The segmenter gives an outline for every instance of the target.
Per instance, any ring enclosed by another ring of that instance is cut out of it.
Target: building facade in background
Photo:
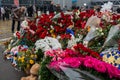
[[[72,0],[51,0],[55,3],[53,4],[60,4],[62,10],[65,6],[67,6],[67,9],[71,9],[72,5]]]
[[[80,7],[80,8],[84,6],[88,8],[94,7],[95,6],[99,6],[103,5],[103,4],[108,2],[109,1],[113,2],[114,6],[118,5],[116,6],[120,5],[120,0],[18,0],[19,1],[19,5],[22,6],[22,5],[27,6],[35,4],[35,5],[40,6],[44,5],[45,4],[49,5],[51,1],[53,1],[55,5],[56,4],[60,4],[62,10],[66,5],[68,9],[71,9],[72,6]],[[10,5],[14,4],[14,0],[0,0],[0,7],[1,5],[6,6],[12,6]]]
[[[1,0],[0,1],[0,8],[1,6]]]

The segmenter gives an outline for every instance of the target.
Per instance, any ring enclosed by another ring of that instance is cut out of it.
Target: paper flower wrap
[[[103,60],[104,61],[115,66],[119,69],[120,69],[120,51],[116,49],[111,48],[109,49],[104,51],[100,53],[101,56]]]

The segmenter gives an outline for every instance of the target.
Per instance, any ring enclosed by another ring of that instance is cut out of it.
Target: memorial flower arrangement
[[[63,71],[61,70],[61,66],[73,68],[78,68],[82,69],[87,70],[94,74],[95,75],[97,73],[96,77],[97,76],[99,75],[100,79],[102,77],[103,79],[104,80],[109,80],[109,78],[115,78],[119,79],[120,70],[119,70],[115,67],[109,64],[97,59],[92,57],[93,56],[88,56],[82,57],[84,56],[79,55],[79,53],[77,53],[72,50],[67,49],[63,51],[60,50],[59,52],[59,50],[55,51],[49,51],[45,52],[45,55],[53,58],[52,59],[52,60],[49,65],[49,68],[54,69],[59,72]],[[106,72],[107,75],[105,76],[110,76],[105,78],[100,74],[103,74],[103,76]],[[113,72],[112,73],[110,69],[112,68],[112,70],[115,71],[113,75]],[[92,72],[96,71],[98,72],[94,73]]]
[[[5,58],[9,59],[14,67],[19,67],[19,69],[25,69],[29,68],[34,64],[37,62],[39,63],[41,67],[40,66],[39,74],[40,80],[48,80],[48,76],[50,80],[56,80],[60,79],[67,80],[71,79],[72,80],[77,80],[76,75],[80,80],[79,76],[90,79],[99,80],[98,78],[103,79],[101,80],[120,79],[119,62],[119,45],[117,40],[120,38],[115,36],[120,33],[119,32],[119,15],[112,14],[108,16],[112,19],[109,21],[102,20],[105,19],[98,18],[93,10],[88,10],[84,12],[75,11],[71,12],[63,13],[62,12],[57,15],[51,14],[43,14],[36,19],[38,20],[30,21],[29,19],[25,19],[21,25],[22,27],[20,31],[15,33],[12,39],[10,39],[10,42],[7,42],[6,51],[4,52]],[[110,50],[108,49],[112,46],[111,45],[118,48],[117,50]],[[101,52],[105,50],[109,52]],[[71,72],[73,73],[69,74],[67,74]],[[100,77],[96,78],[98,75]],[[94,76],[94,77],[91,77],[91,75]]]
[[[14,66],[16,69],[20,70],[24,70],[29,68],[29,70],[31,66],[36,62],[37,58],[37,54],[34,53],[33,49],[28,48],[28,46],[26,45],[18,45],[20,46],[16,46],[12,48],[11,49],[11,50],[4,53],[4,54],[7,60],[8,58],[11,62],[13,67]]]
[[[36,47],[34,48],[37,50],[41,49],[43,52],[50,49],[57,49],[62,48],[60,43],[59,43],[57,39],[50,37],[46,37],[43,39],[37,40],[35,44]]]
[[[101,53],[99,54],[103,57],[103,61],[104,61],[110,64],[116,66],[119,70],[120,68],[120,64],[119,59],[120,61],[119,56],[120,51],[117,49],[112,49],[111,47],[111,49],[104,51]]]

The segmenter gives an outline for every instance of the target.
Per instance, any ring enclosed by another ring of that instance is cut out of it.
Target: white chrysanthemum
[[[51,49],[56,49],[61,48],[61,44],[59,43],[57,39],[50,37],[46,37],[43,39],[39,39],[41,40],[36,41],[35,46],[37,47],[35,48],[36,50],[40,49],[44,51]]]

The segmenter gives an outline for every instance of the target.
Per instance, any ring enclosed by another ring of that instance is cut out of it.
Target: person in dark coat
[[[10,9],[7,7],[5,7],[5,16],[6,20],[9,20]]]
[[[12,17],[11,15],[12,19],[12,33],[14,33],[15,24],[16,20],[18,22],[17,31],[21,30],[20,29],[20,21],[24,20],[25,10],[27,8],[23,7],[18,7],[20,8],[16,8],[12,10]]]
[[[46,13],[47,9],[47,5],[45,3],[44,8],[44,13]]]
[[[118,7],[116,11],[118,12],[116,13],[120,13],[120,7]]]
[[[61,12],[61,9],[60,4],[57,4],[56,7],[56,12]]]
[[[51,2],[49,9],[49,13],[54,13],[55,9],[55,6],[53,2]]]
[[[33,17],[33,6],[31,6],[27,8],[28,17]]]

